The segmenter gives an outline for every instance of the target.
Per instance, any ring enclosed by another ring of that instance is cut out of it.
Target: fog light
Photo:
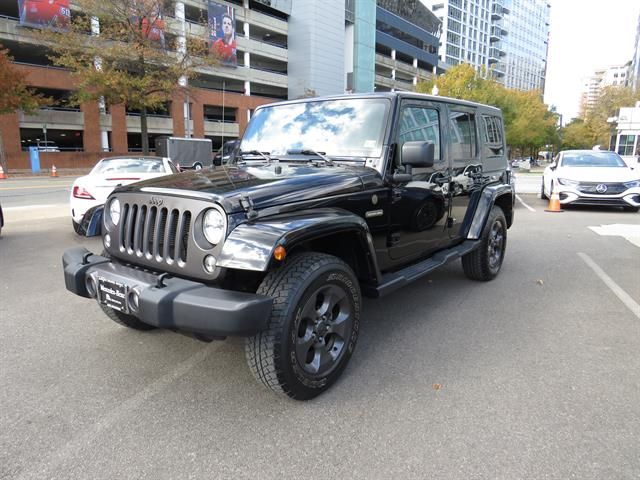
[[[85,286],[87,291],[90,296],[90,297],[95,298],[97,294],[97,288],[95,279],[91,276],[87,276],[85,280]]]
[[[109,234],[107,232],[104,237],[104,243],[107,248],[109,248],[111,245],[111,239]]]
[[[133,289],[129,292],[129,307],[134,311],[138,311],[139,307],[139,293],[137,290]]]
[[[215,270],[216,264],[216,259],[215,257],[211,255],[207,255],[204,260],[204,268],[207,273],[211,273]]]

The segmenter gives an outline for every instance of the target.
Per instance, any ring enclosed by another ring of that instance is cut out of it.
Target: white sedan
[[[587,150],[568,150],[559,153],[552,164],[545,169],[542,180],[541,193],[541,198],[548,198],[554,192],[559,193],[560,205],[597,205],[622,207],[626,210],[637,212],[640,208],[640,170],[629,167],[617,153],[607,151]]]
[[[70,204],[73,227],[77,234],[84,235],[91,219],[87,212],[94,207],[104,204],[108,196],[116,187],[130,184],[132,183],[178,172],[177,168],[168,158],[158,157],[130,157],[110,157],[101,159],[94,167],[88,175],[76,179],[72,187],[70,199]]]

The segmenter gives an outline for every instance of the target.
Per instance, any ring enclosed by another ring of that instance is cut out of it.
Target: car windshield
[[[255,151],[266,152],[274,156],[285,156],[288,151],[305,150],[320,152],[327,156],[344,157],[376,157],[381,156],[385,124],[390,106],[390,101],[386,99],[355,99],[316,101],[270,106],[257,110],[243,137],[240,149],[245,152]]]
[[[164,167],[161,159],[147,159],[125,158],[119,158],[117,159],[104,159],[95,166],[91,173],[94,174],[131,173],[143,173],[164,172]]]
[[[626,165],[624,161],[616,153],[610,152],[573,152],[563,154],[561,165],[565,167],[625,167]]]

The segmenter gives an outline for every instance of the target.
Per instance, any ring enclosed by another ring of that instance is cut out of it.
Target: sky
[[[545,103],[556,106],[558,112],[563,115],[563,124],[578,114],[583,79],[594,73],[597,68],[623,64],[631,60],[633,56],[640,4],[640,0],[551,0],[551,18],[549,51],[545,95]]]

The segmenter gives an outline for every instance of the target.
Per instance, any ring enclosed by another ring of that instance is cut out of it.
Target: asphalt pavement
[[[110,321],[94,302],[69,294],[64,287],[60,258],[64,249],[78,244],[99,252],[101,239],[80,238],[73,233],[67,217],[41,210],[29,217],[13,215],[0,239],[0,479],[201,479],[296,479],[301,477],[371,479],[403,478],[482,479],[634,479],[640,477],[640,281],[640,250],[632,241],[640,215],[613,210],[583,208],[555,214],[544,212],[545,203],[533,194],[521,193],[501,275],[489,284],[466,280],[457,261],[387,298],[364,301],[361,337],[349,367],[334,387],[312,402],[298,402],[279,397],[256,384],[246,366],[240,338],[207,344],[167,331],[139,332],[128,330]],[[611,236],[589,227],[621,225]]]

